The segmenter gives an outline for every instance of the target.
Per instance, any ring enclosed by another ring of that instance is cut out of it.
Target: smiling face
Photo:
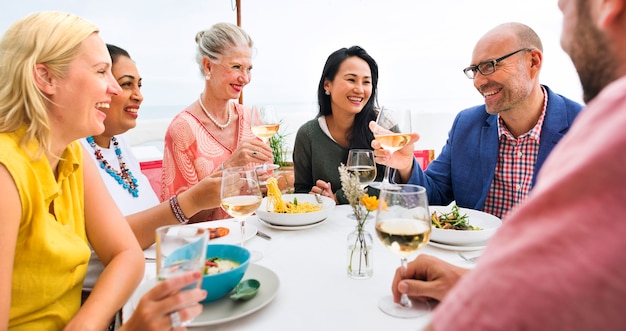
[[[81,43],[79,55],[70,63],[66,76],[52,78],[50,84],[51,88],[49,97],[52,102],[48,104],[51,125],[54,131],[68,143],[79,138],[102,133],[104,129],[104,120],[106,116],[100,109],[109,107],[112,96],[122,92],[111,72],[111,59],[103,41],[95,32]]]
[[[529,51],[521,51],[497,63],[495,72],[486,76],[478,72],[473,80],[474,86],[484,98],[486,109],[489,114],[496,114],[517,108],[527,100],[535,84],[531,74],[529,60],[531,56]],[[492,31],[483,37],[477,44],[474,50],[471,63],[475,65],[490,59],[496,59],[528,45],[519,45],[514,35],[506,32]]]
[[[372,93],[372,77],[371,70],[367,62],[357,56],[352,56],[345,59],[341,64],[337,73],[332,81],[325,80],[324,89],[330,93],[332,112],[336,115],[341,113],[354,115],[360,112],[369,100]]]
[[[107,114],[105,121],[104,119],[105,129],[103,136],[108,137],[107,142],[113,136],[123,133],[135,127],[139,109],[143,100],[143,96],[140,91],[142,84],[142,80],[137,69],[135,62],[127,56],[119,55],[112,67],[113,75],[121,88],[121,93],[112,97],[110,108],[102,108],[101,110]]]
[[[243,46],[232,49],[216,62],[210,61],[205,61],[205,73],[210,71],[210,79],[208,82],[208,89],[210,89],[210,94],[222,99],[238,99],[244,87],[251,81],[252,59],[252,49],[246,46]]]

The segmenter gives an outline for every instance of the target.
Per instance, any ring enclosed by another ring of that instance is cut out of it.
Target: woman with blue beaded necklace
[[[110,108],[100,108],[106,115],[104,122],[105,129],[102,134],[81,139],[84,149],[91,157],[97,165],[101,176],[116,203],[129,222],[143,250],[155,242],[155,229],[161,226],[188,222],[188,217],[204,209],[219,207],[220,178],[219,173],[202,181],[191,189],[162,203],[158,199],[147,178],[141,172],[139,163],[134,156],[130,147],[126,142],[122,134],[135,127],[143,96],[141,92],[142,80],[135,63],[126,50],[113,45],[106,44],[112,60],[112,72],[122,92],[111,97]],[[96,255],[92,254],[83,288],[86,297],[104,268]]]

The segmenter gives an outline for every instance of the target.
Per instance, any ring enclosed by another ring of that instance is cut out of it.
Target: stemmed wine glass
[[[280,126],[280,122],[276,110],[271,106],[266,106],[257,111],[255,106],[252,113],[251,124],[251,132],[265,143],[267,143],[272,136],[278,132]]]
[[[221,201],[221,207],[231,216],[236,220],[240,222],[241,236],[241,246],[244,247],[245,235],[245,218],[253,214],[260,205],[262,200],[262,193],[260,187],[256,169],[253,168],[249,169],[241,166],[223,169],[220,195]],[[251,252],[251,255],[258,255],[255,257],[260,258],[258,252]]]
[[[387,150],[393,153],[407,145],[410,140],[411,126],[410,111],[405,111],[404,114],[400,111],[394,110],[384,107],[382,107],[379,111],[376,121],[377,127],[374,133],[375,139],[379,141],[383,149]],[[389,180],[389,166],[386,164],[385,174],[381,186],[388,188],[392,186]]]
[[[364,149],[351,149],[348,155],[346,168],[348,172],[356,174],[359,180],[360,186],[362,190],[375,180],[377,173],[376,164],[374,160],[374,155],[372,150]]]
[[[420,186],[407,184],[399,184],[390,189],[382,186],[379,198],[379,206],[376,218],[375,228],[378,237],[382,244],[396,254],[400,256],[402,273],[406,272],[407,258],[427,244],[431,233],[431,223],[426,192],[425,188]],[[400,303],[394,303],[392,295],[382,298],[379,302],[379,308],[384,312],[392,316],[406,318],[412,318],[422,316],[430,311],[430,305],[426,302],[411,301],[406,294],[402,294]]]

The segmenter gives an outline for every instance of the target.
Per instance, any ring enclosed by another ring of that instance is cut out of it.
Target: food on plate
[[[231,260],[215,257],[206,259],[205,263],[204,274],[207,275],[217,274],[231,270],[239,266],[239,263]]]
[[[459,211],[459,207],[455,204],[452,208],[451,212],[447,213],[439,212],[439,216],[437,211],[432,213],[431,218],[433,224],[436,228],[456,230],[481,230],[481,228],[473,226],[469,223],[469,216],[466,214],[461,215]]]
[[[207,228],[209,232],[209,239],[214,239],[218,238],[223,237],[229,234],[229,228],[223,227],[219,227],[215,228]]]
[[[320,204],[315,204],[308,202],[299,202],[295,197],[293,201],[284,201],[282,198],[282,194],[278,186],[276,178],[270,178],[266,181],[267,191],[267,198],[266,211],[278,213],[306,213],[320,211],[324,207]]]

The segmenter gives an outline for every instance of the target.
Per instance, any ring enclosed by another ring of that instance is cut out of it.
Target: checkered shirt
[[[547,94],[544,87],[542,87],[544,95],[544,103],[541,115],[536,124],[530,131],[516,138],[512,135],[498,114],[498,125],[499,145],[498,156],[494,176],[485,202],[484,211],[501,218],[513,207],[527,196],[530,190],[536,161],[540,144],[540,137],[546,111],[547,103]]]

